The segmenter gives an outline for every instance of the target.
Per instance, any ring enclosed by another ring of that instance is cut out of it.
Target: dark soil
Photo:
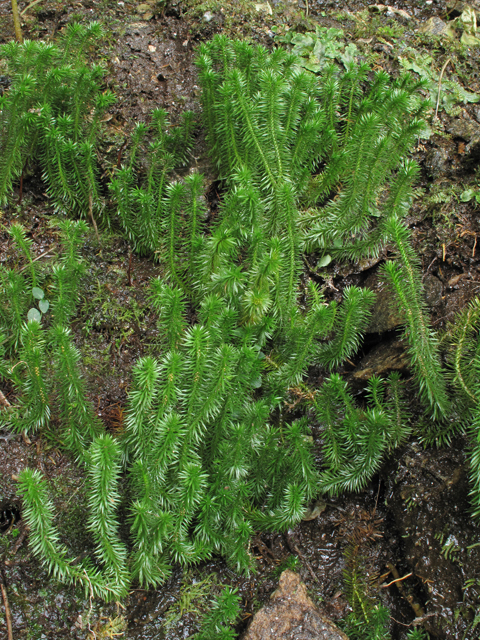
[[[25,466],[41,469],[50,483],[62,540],[77,557],[92,552],[92,543],[83,525],[86,502],[83,473],[56,446],[53,421],[48,432],[24,442],[21,437],[0,434],[0,576],[8,594],[15,640],[111,637],[113,626],[124,618],[123,637],[141,640],[186,638],[197,630],[200,617],[221,584],[237,586],[242,598],[242,619],[236,627],[239,634],[276,587],[281,569],[295,565],[313,597],[329,617],[338,622],[350,611],[342,590],[346,548],[358,543],[365,574],[372,579],[372,590],[390,610],[392,638],[403,638],[414,618],[435,638],[479,638],[480,570],[480,528],[469,517],[467,439],[461,435],[450,446],[425,449],[415,438],[389,458],[365,492],[326,501],[317,517],[284,534],[258,534],[250,548],[257,561],[257,572],[251,577],[237,576],[218,558],[187,571],[176,567],[170,580],[158,590],[133,589],[124,604],[106,606],[52,580],[30,552],[16,492],[16,477]],[[107,84],[119,97],[108,115],[104,162],[107,173],[121,155],[124,141],[136,122],[147,121],[152,108],[166,107],[173,123],[186,108],[200,114],[194,57],[198,44],[220,31],[272,45],[274,25],[288,25],[301,31],[314,30],[315,24],[340,27],[374,65],[398,74],[399,58],[407,45],[432,54],[438,73],[447,57],[455,59],[454,77],[469,91],[480,91],[478,71],[479,48],[465,50],[448,40],[415,32],[431,16],[446,18],[446,2],[397,2],[385,13],[367,12],[368,3],[321,1],[305,1],[271,1],[272,15],[255,9],[255,2],[180,1],[149,3],[45,0],[26,12],[23,27],[26,38],[53,39],[71,20],[100,20],[106,31],[101,50],[91,53],[108,67]],[[460,196],[467,188],[478,188],[476,127],[480,128],[480,108],[470,103],[451,116],[440,109],[434,135],[418,144],[414,154],[422,170],[409,220],[421,263],[433,328],[445,330],[458,312],[477,295],[480,285],[480,228],[476,200],[462,202]],[[92,232],[82,249],[90,267],[82,285],[82,301],[73,325],[77,347],[81,350],[90,396],[110,432],[121,430],[131,368],[140,356],[157,352],[159,341],[156,319],[148,303],[148,282],[162,273],[155,262],[131,254],[126,241],[114,231],[102,233],[101,248]],[[396,368],[408,375],[405,347],[396,318],[383,318],[377,326],[371,325],[361,353],[345,370],[355,390],[362,393],[366,375]],[[50,251],[42,260],[49,260],[56,250],[57,236],[47,224],[53,213],[36,172],[25,180],[22,205],[12,204],[0,214],[6,227],[14,218],[27,226],[37,256]],[[381,288],[377,273],[380,260],[353,264],[336,264],[321,272],[329,296],[340,298],[342,289],[352,283]],[[191,165],[205,174],[212,211],[218,204],[218,184],[199,128]],[[182,592],[206,578],[211,589],[207,598],[201,599],[168,627]],[[0,43],[14,38],[9,2],[0,3]],[[8,265],[21,264],[5,231],[0,231],[0,262]],[[5,612],[0,605],[0,633],[6,638]],[[320,459],[320,434],[314,432]],[[396,583],[392,566],[404,580]],[[7,398],[11,389],[1,387]]]

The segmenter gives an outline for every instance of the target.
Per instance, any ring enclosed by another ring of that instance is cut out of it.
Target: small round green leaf
[[[328,254],[321,257],[317,263],[317,266],[320,267],[325,267],[329,265],[331,263],[332,259],[330,255]]]
[[[35,321],[40,322],[41,320],[41,313],[35,308],[31,308],[28,312],[27,317],[28,321]]]
[[[38,305],[40,310],[42,313],[46,313],[48,311],[49,307],[49,301],[45,299],[41,299],[43,300],[40,300]]]
[[[474,190],[470,188],[462,192],[460,196],[460,200],[463,202],[468,202],[475,196],[475,192]]]
[[[260,377],[258,378],[252,382],[252,387],[255,389],[260,388],[262,385],[262,378]]]
[[[44,294],[43,290],[37,287],[34,287],[32,290],[33,297],[39,300],[40,300],[44,298]]]

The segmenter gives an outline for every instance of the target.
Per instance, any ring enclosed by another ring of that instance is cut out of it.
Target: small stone
[[[446,23],[438,17],[435,16],[430,18],[423,24],[417,29],[417,32],[431,35],[440,36],[444,36],[448,38],[455,38],[456,34],[454,28]]]
[[[267,3],[261,3],[255,4],[255,8],[257,12],[261,12],[265,13],[269,15],[273,15],[273,11],[271,6],[270,6],[269,2],[265,2]]]
[[[467,7],[475,10],[477,18],[477,20],[480,20],[480,0],[469,0],[465,1],[459,0],[447,0],[446,6],[447,8],[447,13],[450,19],[458,17],[464,12]]]
[[[438,278],[431,274],[428,274],[424,280],[424,293],[426,302],[429,307],[435,307],[442,301],[443,286],[442,282]]]
[[[447,128],[447,132],[451,134],[455,137],[464,139],[467,142],[475,138],[475,139],[480,138],[480,125],[469,117],[462,118],[454,118]]]
[[[304,521],[309,521],[313,520],[319,516],[319,515],[325,511],[327,504],[322,500],[318,500],[313,504],[308,508],[307,508],[302,519]]]
[[[404,323],[404,318],[393,301],[393,296],[391,291],[379,278],[377,274],[373,273],[366,278],[364,285],[373,291],[376,296],[375,303],[372,309],[372,314],[366,332],[369,333],[382,333],[395,328]]]
[[[360,361],[355,370],[351,375],[351,381],[358,386],[364,386],[373,375],[380,377],[386,377],[391,371],[398,371],[405,374],[408,370],[410,365],[410,359],[406,350],[406,344],[401,340],[395,340],[385,343],[381,343],[372,349],[365,358]]]
[[[148,48],[149,52],[156,52],[157,47],[153,45],[148,45]]]
[[[255,614],[243,640],[294,640],[345,640],[349,639],[333,622],[324,616],[308,596],[306,587],[298,575],[290,570],[286,570],[280,575],[279,587],[272,595],[269,603]]]
[[[143,14],[147,12],[147,11],[151,11],[151,6],[148,4],[144,3],[137,6],[136,11],[139,14]]]
[[[450,173],[452,166],[452,161],[455,150],[454,146],[448,141],[439,142],[439,147],[433,147],[428,150],[425,160],[425,168],[428,176],[434,179],[437,179]]]
[[[211,11],[206,11],[203,16],[204,19],[207,23],[213,20],[214,16]]]

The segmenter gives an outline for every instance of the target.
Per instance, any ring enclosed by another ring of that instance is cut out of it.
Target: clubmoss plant
[[[22,44],[11,42],[1,47],[1,53],[7,62],[8,73],[12,78],[11,86],[0,98],[0,202],[5,203],[26,168],[39,161],[48,192],[59,212],[93,217],[102,213],[104,205],[98,174],[96,155],[97,137],[102,116],[115,100],[112,92],[100,90],[105,69],[97,65],[87,66],[83,59],[84,50],[101,37],[101,28],[97,22],[86,26],[70,23],[58,45],[49,43],[26,41]]]
[[[212,159],[223,183],[219,213],[207,220],[201,175],[193,174],[180,181],[174,171],[184,164],[192,144],[193,116],[187,112],[179,126],[170,128],[165,110],[155,110],[150,123],[135,126],[125,164],[118,169],[111,186],[122,228],[138,253],[155,255],[162,263],[164,278],[153,281],[150,298],[163,339],[162,351],[135,364],[125,415],[125,431],[119,440],[103,433],[86,399],[76,351],[67,326],[74,313],[77,287],[82,268],[78,250],[81,228],[73,223],[63,223],[64,256],[52,272],[52,322],[49,332],[31,322],[18,332],[27,373],[14,379],[20,394],[16,428],[40,428],[47,422],[52,397],[64,421],[63,441],[85,465],[90,487],[88,527],[95,541],[97,567],[87,581],[59,547],[49,508],[39,508],[46,487],[38,474],[26,473],[22,486],[34,536],[52,536],[34,549],[59,576],[79,581],[109,600],[124,595],[133,579],[147,587],[161,584],[170,574],[172,563],[193,564],[220,552],[234,569],[248,573],[254,564],[248,546],[253,530],[286,530],[300,521],[309,502],[319,494],[362,489],[379,468],[384,455],[407,439],[410,429],[399,376],[370,380],[366,405],[357,405],[340,374],[331,371],[356,354],[375,298],[367,289],[347,287],[340,302],[328,302],[318,287],[303,275],[302,251],[314,249],[347,259],[375,255],[390,241],[399,257],[384,268],[405,314],[412,361],[422,398],[436,418],[450,411],[435,335],[430,330],[421,294],[418,265],[402,220],[409,206],[416,165],[403,159],[421,129],[422,102],[411,100],[420,86],[405,75],[393,82],[383,71],[369,80],[367,66],[348,64],[344,73],[329,65],[318,79],[299,65],[295,55],[218,37],[201,47],[198,59],[206,133]],[[103,103],[96,92],[98,70],[81,68],[73,96],[64,88],[62,109],[42,102],[37,131],[46,181],[58,207],[90,214],[102,201],[96,175],[94,138]],[[285,404],[293,389],[302,384],[314,365],[331,373],[313,397],[316,416],[324,430],[324,469],[317,470],[307,416],[289,413]],[[130,545],[119,536],[119,478],[124,473],[129,486]],[[235,608],[233,594],[225,594],[225,602],[214,611],[202,637],[230,637],[222,610]],[[4,271],[1,282],[11,298],[9,317],[21,319],[22,308],[14,299],[20,283]],[[70,60],[81,31],[76,30],[63,42],[63,55]],[[22,163],[12,151],[9,181]],[[31,49],[33,57],[60,55]],[[50,359],[54,362],[55,377],[48,379]],[[30,280],[35,281],[35,264],[30,260]],[[87,108],[93,116],[90,123],[84,122]]]

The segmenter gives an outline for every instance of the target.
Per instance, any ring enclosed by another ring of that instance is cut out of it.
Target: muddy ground
[[[459,434],[448,447],[424,448],[417,436],[390,457],[365,491],[317,504],[319,515],[285,534],[260,534],[252,540],[251,549],[257,560],[257,572],[249,578],[236,575],[218,558],[187,571],[177,567],[169,581],[158,590],[133,589],[124,603],[107,607],[53,581],[30,554],[14,479],[26,465],[40,469],[50,481],[62,537],[74,555],[89,554],[93,544],[84,530],[85,482],[81,472],[56,446],[53,421],[50,431],[27,442],[0,434],[0,572],[10,602],[15,640],[110,637],[117,632],[130,639],[185,639],[198,629],[198,621],[222,583],[237,586],[242,598],[242,616],[236,628],[241,635],[253,613],[271,596],[283,567],[296,568],[307,585],[310,595],[333,620],[340,620],[350,611],[343,593],[344,550],[355,541],[360,541],[364,570],[377,597],[390,609],[392,638],[403,638],[416,616],[432,638],[469,639],[480,638],[480,528],[470,519],[468,497],[467,437]],[[432,17],[451,19],[460,13],[462,2],[448,8],[444,1],[396,2],[386,11],[367,11],[368,2],[271,2],[256,8],[255,2],[183,1],[141,3],[101,1],[68,2],[44,0],[27,10],[22,21],[26,38],[53,39],[69,21],[100,20],[106,35],[96,55],[108,69],[107,84],[119,97],[108,117],[102,165],[108,174],[135,122],[148,120],[149,111],[160,105],[168,109],[173,123],[185,108],[200,113],[194,56],[199,43],[222,31],[272,46],[275,27],[312,31],[317,24],[342,28],[347,41],[355,42],[370,64],[396,74],[406,45],[431,56],[437,75],[448,57],[452,66],[446,75],[471,92],[480,92],[478,68],[480,47],[462,47],[457,39],[417,32]],[[422,264],[427,297],[434,328],[444,332],[458,311],[477,295],[480,286],[479,205],[462,193],[479,189],[480,107],[475,103],[463,105],[449,115],[441,107],[429,137],[419,143],[413,154],[422,170],[409,220]],[[155,352],[158,341],[156,320],[147,303],[148,280],[159,274],[158,264],[132,256],[132,286],[128,286],[129,246],[114,229],[102,232],[101,247],[92,232],[82,248],[90,266],[83,283],[81,304],[73,326],[82,355],[90,396],[109,431],[122,429],[122,415],[132,367],[139,356]],[[388,308],[388,298],[377,276],[378,264],[332,265],[323,276],[334,298],[349,284],[366,284],[379,292],[379,303],[361,352],[344,372],[359,393],[370,374],[397,370],[410,375],[399,320]],[[48,222],[53,213],[37,175],[26,177],[22,205],[13,203],[0,214],[5,225],[15,218],[28,227],[36,255],[55,251],[57,239]],[[191,165],[205,174],[207,186],[215,181],[199,126]],[[0,43],[14,38],[9,2],[0,2]],[[0,261],[8,266],[17,262],[5,231],[0,229]],[[0,635],[7,638],[4,609],[0,605]],[[393,583],[392,565],[405,580]],[[320,433],[314,432],[320,455]]]

